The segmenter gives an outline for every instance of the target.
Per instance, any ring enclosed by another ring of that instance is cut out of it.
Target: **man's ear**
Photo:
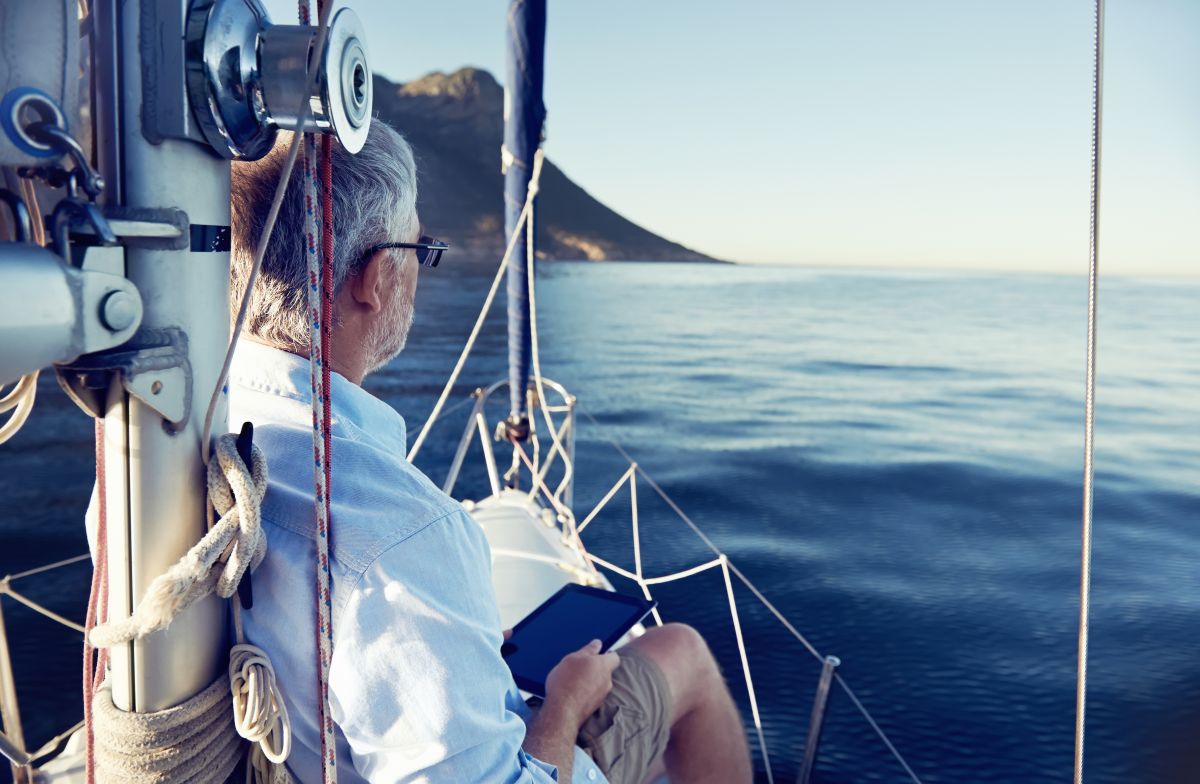
[[[372,313],[380,312],[383,307],[383,296],[386,280],[385,269],[388,262],[388,250],[382,249],[373,254],[361,270],[350,279],[348,288],[352,299],[356,306],[363,308]]]

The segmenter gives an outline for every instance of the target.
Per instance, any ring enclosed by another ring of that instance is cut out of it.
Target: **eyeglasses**
[[[445,242],[422,234],[415,243],[403,243],[397,242],[380,244],[372,247],[364,254],[364,258],[369,257],[380,250],[392,248],[403,249],[414,249],[418,260],[421,265],[429,268],[436,267],[439,263],[443,252],[449,249],[449,245]]]

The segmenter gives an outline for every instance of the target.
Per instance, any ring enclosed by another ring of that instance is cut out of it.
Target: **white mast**
[[[3,108],[0,163],[43,164],[39,174],[54,186],[72,184],[53,220],[56,253],[31,243],[23,203],[6,191],[20,241],[3,245],[6,263],[0,266],[0,335],[20,338],[20,349],[0,354],[0,383],[55,363],[68,394],[88,412],[103,419],[102,479],[108,585],[108,620],[129,618],[151,584],[207,533],[204,441],[206,406],[218,386],[229,342],[230,159],[260,157],[271,149],[278,128],[336,133],[350,153],[362,148],[370,122],[371,82],[361,27],[350,10],[338,11],[319,37],[314,27],[271,25],[259,0],[199,0],[165,3],[148,0],[95,0],[90,12],[93,144],[100,182],[81,147],[74,93],[43,74],[76,74],[75,47],[42,45],[21,62],[0,68]],[[179,704],[209,686],[226,668],[225,610],[221,601],[211,595],[182,610],[165,629],[110,649],[112,699],[119,709],[152,713]],[[77,40],[76,3],[63,0],[35,18],[21,9],[29,40]],[[223,396],[213,412],[213,435],[227,431]],[[59,159],[75,163],[69,179]]]
[[[143,329],[171,330],[169,337],[186,336],[186,344],[173,346],[175,355],[187,364],[150,382],[151,394],[183,414],[182,421],[168,424],[161,412],[129,392],[120,379],[111,380],[104,411],[109,618],[128,617],[150,582],[177,561],[205,532],[206,491],[200,445],[204,406],[218,376],[228,338],[228,234],[224,242],[206,246],[190,241],[181,249],[127,248],[124,273],[144,295]],[[118,12],[114,58],[119,74],[119,90],[109,90],[116,80],[106,79],[96,95],[120,125],[99,130],[121,140],[120,161],[108,161],[107,181],[118,186],[126,210],[172,208],[186,212],[190,235],[203,225],[228,232],[230,164],[196,142],[168,138],[155,145],[146,138],[142,118],[144,95],[141,44],[154,47],[155,41],[141,41],[146,0],[125,3],[103,0],[95,5],[97,16]],[[188,699],[213,681],[225,666],[224,609],[221,600],[211,595],[183,611],[167,631],[110,649],[112,697],[119,708],[141,712],[158,711]],[[215,431],[226,431],[224,405]]]

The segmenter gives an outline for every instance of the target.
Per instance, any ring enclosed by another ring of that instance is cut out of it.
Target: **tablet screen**
[[[581,648],[594,639],[603,641],[602,651],[606,651],[651,610],[655,603],[595,588],[570,584],[559,591],[514,627],[512,636],[503,646],[502,653],[519,687],[543,697],[545,679],[550,671],[564,656]]]

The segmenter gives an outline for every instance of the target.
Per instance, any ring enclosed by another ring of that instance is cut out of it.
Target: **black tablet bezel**
[[[541,614],[568,593],[581,594],[611,603],[626,605],[630,611],[628,618],[606,637],[601,637],[601,653],[606,652],[649,614],[657,605],[657,601],[623,595],[612,591],[568,582],[513,627],[510,641],[516,640],[521,631],[535,623]],[[541,697],[545,697],[545,683],[511,671],[515,682],[523,690]]]

